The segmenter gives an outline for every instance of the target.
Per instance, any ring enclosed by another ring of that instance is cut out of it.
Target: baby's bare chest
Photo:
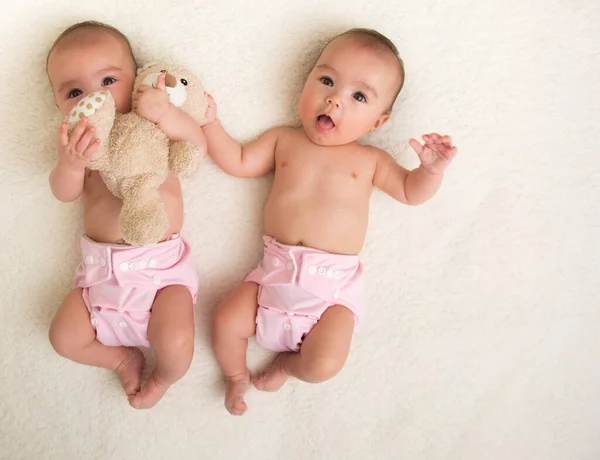
[[[300,143],[296,145],[288,145],[280,146],[276,153],[276,165],[275,174],[276,180],[285,181],[288,185],[295,184],[311,187],[335,187],[339,188],[356,187],[371,187],[375,168],[375,163],[369,154],[365,154],[358,149],[331,147],[315,147]]]

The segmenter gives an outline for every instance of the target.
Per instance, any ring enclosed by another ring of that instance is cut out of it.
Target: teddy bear
[[[71,130],[83,116],[87,116],[96,130],[96,136],[101,142],[88,167],[99,172],[109,191],[123,202],[119,217],[119,227],[125,243],[137,246],[151,245],[160,242],[169,228],[168,217],[158,189],[172,170],[179,178],[190,178],[196,170],[205,152],[190,143],[170,141],[157,125],[139,116],[135,111],[123,114],[115,112],[115,104],[109,91],[101,91],[87,95],[70,113],[67,121]],[[140,85],[154,85],[161,73],[165,73],[165,85],[171,103],[187,113],[198,123],[202,121],[208,105],[206,94],[200,80],[184,66],[177,64],[155,63],[146,65],[138,70],[134,84],[134,95]]]

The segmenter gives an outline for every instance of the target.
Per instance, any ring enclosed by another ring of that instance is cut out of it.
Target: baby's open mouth
[[[327,115],[323,114],[317,117],[317,119],[316,123],[318,128],[323,131],[328,131],[332,130],[335,126],[335,124],[331,118]]]

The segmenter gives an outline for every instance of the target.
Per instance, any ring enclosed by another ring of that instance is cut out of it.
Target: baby
[[[227,380],[225,406],[231,414],[241,415],[248,409],[243,397],[251,382],[246,362],[247,339],[255,333],[260,346],[280,353],[268,371],[252,381],[259,390],[276,391],[290,376],[308,382],[322,382],[335,376],[345,363],[353,334],[363,320],[366,309],[362,267],[357,255],[363,247],[368,220],[369,198],[375,186],[401,202],[410,205],[423,203],[434,195],[441,184],[444,172],[456,153],[450,137],[433,134],[423,136],[424,145],[411,138],[410,143],[422,162],[416,170],[409,171],[397,164],[389,154],[375,147],[358,144],[357,139],[381,126],[389,119],[392,106],[404,83],[404,68],[395,46],[378,32],[366,29],[352,29],[333,39],[323,50],[307,79],[299,101],[301,128],[274,128],[243,147],[228,135],[216,117],[216,103],[210,102],[214,122],[203,127],[211,157],[225,172],[238,177],[258,177],[274,171],[274,181],[265,211],[264,258],[260,264],[218,307],[214,314],[212,344],[217,361]]]
[[[130,404],[137,408],[149,408],[157,403],[171,385],[184,376],[191,362],[194,343],[194,320],[193,311],[198,283],[195,265],[189,246],[179,234],[183,221],[182,191],[177,178],[172,172],[159,189],[171,226],[160,244],[146,247],[132,247],[124,244],[117,224],[122,202],[110,193],[98,173],[86,168],[99,145],[87,118],[83,118],[69,136],[66,122],[61,124],[58,135],[58,161],[50,175],[51,190],[58,200],[68,203],[83,195],[85,236],[81,238],[82,260],[75,277],[76,288],[67,295],[54,317],[49,333],[50,343],[59,354],[79,363],[111,369],[117,372]],[[104,89],[110,90],[118,113],[130,112],[132,103],[140,115],[157,124],[171,140],[187,141],[203,148],[207,145],[201,128],[186,114],[170,104],[165,88],[165,74],[161,75],[155,88],[143,87],[132,97],[136,66],[129,42],[121,32],[107,25],[91,21],[73,25],[58,37],[47,57],[47,71],[58,109],[64,117],[87,94]],[[143,355],[137,346],[152,346],[156,357],[156,366],[142,389],[140,376],[143,363]]]

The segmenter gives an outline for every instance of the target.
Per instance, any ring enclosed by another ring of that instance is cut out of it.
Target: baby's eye
[[[68,94],[68,98],[76,98],[83,94],[83,93],[84,92],[79,89],[72,89]]]
[[[328,77],[324,76],[326,77],[321,77],[320,80],[324,85],[332,87],[334,86],[334,83],[332,79]]]
[[[102,82],[102,86],[108,86],[114,84],[116,81],[116,79],[112,77],[105,77]]]
[[[366,96],[362,93],[360,92],[358,92],[353,94],[354,99],[355,99],[360,102],[367,102]]]

